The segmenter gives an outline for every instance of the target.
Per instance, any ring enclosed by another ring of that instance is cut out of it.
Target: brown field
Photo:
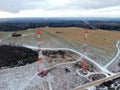
[[[104,50],[109,53],[109,52],[111,53],[115,52],[115,45],[118,39],[119,41],[120,39],[120,32],[114,31],[98,30],[100,31],[96,30],[89,30],[88,37],[88,46],[90,46],[100,49]],[[84,29],[82,28],[48,28],[43,31],[48,32],[60,37],[65,39],[74,41],[81,44],[82,43],[84,43]],[[61,33],[56,33],[56,32],[60,32]]]
[[[101,30],[89,30],[88,37],[88,52],[87,50],[88,54],[87,55],[92,59],[98,62],[99,64],[104,65],[111,61],[113,57],[114,57],[117,52],[117,49],[115,45],[116,45],[118,39],[119,41],[120,39],[120,32],[115,31]],[[66,41],[63,41],[67,43],[67,45],[65,44],[63,44],[63,48],[64,47],[68,46],[67,48],[69,48],[77,50],[82,53],[83,53],[83,52],[82,48],[83,50],[84,38],[84,29],[82,28],[73,28],[69,27],[71,28],[50,28],[42,29],[43,31],[43,33],[45,33],[53,38],[59,38]],[[75,48],[72,47],[77,47],[77,49]],[[59,40],[56,41],[60,42]],[[48,39],[50,39],[49,37]],[[68,45],[72,45],[70,46]]]
[[[88,56],[92,59],[103,65],[104,65],[110,61],[112,60],[112,59],[115,55],[117,51],[116,46],[117,40],[120,40],[120,32],[116,31],[100,30],[89,30],[88,37],[88,48],[87,53],[88,51]],[[69,48],[74,49],[82,53],[83,53],[84,35],[84,29],[82,28],[76,28],[70,27],[68,28],[41,28],[42,32],[41,37],[43,42],[43,46],[41,47],[57,48],[61,48],[59,47],[65,48]],[[12,37],[5,40],[3,40],[3,42],[7,42],[18,43],[30,45],[35,46],[37,46],[37,41],[36,37],[35,29],[28,29],[30,30],[23,31],[19,31],[16,33],[21,33],[27,36],[21,37]],[[3,35],[0,38],[4,37],[8,35],[11,35],[12,32],[6,32],[8,33],[1,32],[0,35]]]

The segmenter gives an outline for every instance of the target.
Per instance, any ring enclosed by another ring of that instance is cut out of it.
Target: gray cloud
[[[120,1],[118,0],[80,0],[82,1],[78,0],[74,0],[76,1],[71,4],[74,8],[78,9],[76,8],[80,9],[78,8],[85,9],[98,9],[103,8],[116,6],[120,5]]]
[[[67,9],[78,10],[85,9],[83,10],[90,9],[98,9],[105,8],[109,7],[120,6],[120,1],[118,0],[72,0],[72,2],[62,7],[54,7],[54,9]]]
[[[46,0],[5,0],[7,1],[3,0],[0,0],[0,11],[4,11],[11,12],[15,13],[20,11],[23,10],[30,9],[41,8],[45,8],[43,7],[44,5],[42,4],[46,4]],[[39,7],[35,7],[38,5],[39,3]],[[32,3],[33,3],[33,4],[32,5]]]
[[[70,0],[72,1],[68,4],[60,6],[55,5],[51,5],[48,1],[49,0],[5,0],[7,1],[3,0],[0,0],[0,11],[5,11],[9,12],[16,13],[23,10],[33,9],[37,9],[50,10],[70,9],[74,10],[75,8],[75,10],[88,9],[97,9],[109,7],[118,6],[120,5],[120,1],[118,0]]]

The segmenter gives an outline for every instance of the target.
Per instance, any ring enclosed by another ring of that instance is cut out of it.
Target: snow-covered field
[[[0,90],[18,90],[25,85],[25,84],[28,80],[32,78],[37,71],[37,63],[32,63],[34,64],[31,64],[23,66],[11,68],[7,68],[7,69],[0,70]]]
[[[37,76],[38,72],[38,62],[34,62],[36,63],[28,64],[24,66],[17,67],[4,69],[0,70],[0,90],[70,90],[78,86],[86,83],[87,81],[88,83],[88,78],[80,76],[75,72],[80,68],[75,68],[73,64],[69,64],[58,66],[57,69],[51,71],[44,77]],[[115,60],[113,59],[112,58],[112,57],[104,55],[102,51],[93,47],[89,47],[88,52],[86,59],[89,61],[99,69],[101,71],[95,71],[97,72],[101,72],[105,74],[107,73],[111,74],[113,73],[109,71],[112,71],[119,72],[119,67],[116,67],[119,65],[117,65],[120,60],[120,57],[116,56]],[[61,48],[70,49],[74,51],[74,53],[78,52],[80,56],[84,55],[82,53],[82,47],[84,47],[80,44],[74,43],[68,40],[65,40],[61,38],[57,37],[55,38],[54,36],[43,33],[44,37],[49,38],[42,41],[42,47],[47,49],[51,49],[55,50],[57,48],[63,49]],[[35,34],[32,34],[30,30],[31,35],[24,33],[24,37],[11,38],[10,36],[2,38],[0,41],[2,43],[15,43],[27,45],[37,47],[37,43]],[[104,65],[108,63],[110,61],[117,61],[116,63],[112,64],[110,68],[108,66],[109,70],[108,71],[106,67],[102,67],[101,65]],[[65,72],[65,68],[66,66],[70,67],[70,72],[68,73]],[[47,67],[49,66],[47,62],[45,62],[40,68]],[[52,63],[51,65],[62,63],[58,61],[57,63]],[[78,59],[77,57],[76,61]],[[46,59],[48,58],[43,58]],[[112,68],[113,67],[115,68]]]
[[[37,75],[38,73],[38,62],[36,62],[32,64],[28,64],[24,66],[17,67],[4,69],[2,70],[0,70],[0,90],[50,90],[50,88],[52,88],[51,90],[60,90],[61,87],[61,90],[68,90],[76,87],[77,86],[81,85],[82,84],[86,81],[87,81],[87,79],[83,77],[78,76],[76,72],[76,70],[74,70],[73,65],[68,65],[70,68],[71,72],[67,73],[66,74],[64,67],[65,69],[65,66],[61,66],[57,68],[58,69],[52,71],[47,74],[47,76],[43,77],[41,77]],[[52,86],[49,86],[50,85]]]

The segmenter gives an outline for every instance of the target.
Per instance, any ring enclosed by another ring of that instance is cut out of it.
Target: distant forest
[[[76,19],[72,18],[73,19],[67,18],[68,19],[64,18],[46,18],[48,19],[42,18],[22,18],[20,19],[0,19],[0,31],[13,31],[24,30],[32,28],[44,27],[48,26],[46,27],[79,27],[86,28],[86,27],[90,29],[97,29],[97,28],[105,30],[113,30],[120,31],[120,20],[103,20],[105,19],[99,20],[85,20],[85,22],[82,20],[78,18],[79,19],[75,18]]]

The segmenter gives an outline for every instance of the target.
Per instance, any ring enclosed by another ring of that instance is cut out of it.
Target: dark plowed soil
[[[20,46],[16,46],[4,45],[0,45],[0,68],[3,67],[12,67],[24,65],[32,63],[36,61],[37,61],[38,56],[37,52],[27,48]]]
[[[116,79],[111,80],[103,83],[98,86],[96,90],[120,90],[120,78],[116,78]],[[107,89],[104,89],[105,88]]]

